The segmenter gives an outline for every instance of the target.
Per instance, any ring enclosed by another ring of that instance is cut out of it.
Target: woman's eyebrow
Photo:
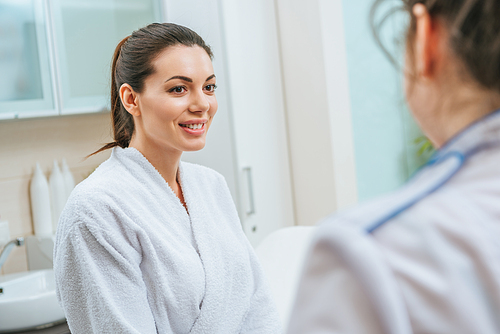
[[[170,78],[165,81],[166,82],[167,82],[174,79],[178,79],[192,83],[194,81],[191,78],[183,76],[174,76]]]
[[[165,82],[167,82],[174,79],[179,79],[188,82],[192,83],[193,81],[192,79],[188,77],[182,76],[176,75],[178,76],[174,76],[166,80]],[[215,74],[211,74],[206,80],[207,81],[211,80],[211,79],[216,77]]]

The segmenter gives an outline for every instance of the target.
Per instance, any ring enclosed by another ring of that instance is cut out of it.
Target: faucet
[[[0,257],[0,270],[7,258],[10,253],[15,246],[23,246],[24,244],[24,239],[23,237],[19,237],[7,243],[2,251],[1,250]]]

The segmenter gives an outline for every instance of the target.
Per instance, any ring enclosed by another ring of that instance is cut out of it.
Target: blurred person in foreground
[[[304,269],[289,327],[288,333],[382,333],[386,334],[427,333],[500,333],[500,0],[403,0],[403,4],[410,17],[406,46],[405,77],[406,99],[416,121],[438,150],[428,164],[403,187],[394,193],[324,220],[313,242]]]

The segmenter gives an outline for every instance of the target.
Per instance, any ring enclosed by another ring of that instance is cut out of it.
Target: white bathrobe
[[[73,191],[63,212],[58,226],[54,254],[54,267],[59,301],[65,311],[72,334],[105,333],[211,333],[280,333],[280,321],[255,254],[242,230],[236,210],[224,179],[217,172],[202,166],[181,162],[179,168],[179,178],[189,215],[175,194],[157,171],[140,152],[132,148],[114,148],[111,157]]]
[[[440,150],[432,161],[406,185],[395,193],[340,214],[327,218],[319,228],[306,262],[288,332],[292,334],[320,334],[335,333],[358,334],[407,334],[411,333],[500,334],[500,110],[469,127]]]

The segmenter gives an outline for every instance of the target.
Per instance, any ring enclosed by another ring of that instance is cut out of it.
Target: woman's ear
[[[439,62],[441,55],[440,43],[443,36],[439,25],[430,15],[426,7],[422,3],[417,3],[413,8],[413,13],[416,18],[416,32],[414,42],[415,57],[414,57],[416,73],[417,77],[420,77],[426,79],[432,78],[436,73],[437,66]]]
[[[119,93],[122,103],[124,107],[131,115],[136,116],[140,116],[141,114],[140,109],[138,103],[138,98],[137,94],[132,88],[129,84],[125,83],[123,84],[122,84],[120,88]]]

